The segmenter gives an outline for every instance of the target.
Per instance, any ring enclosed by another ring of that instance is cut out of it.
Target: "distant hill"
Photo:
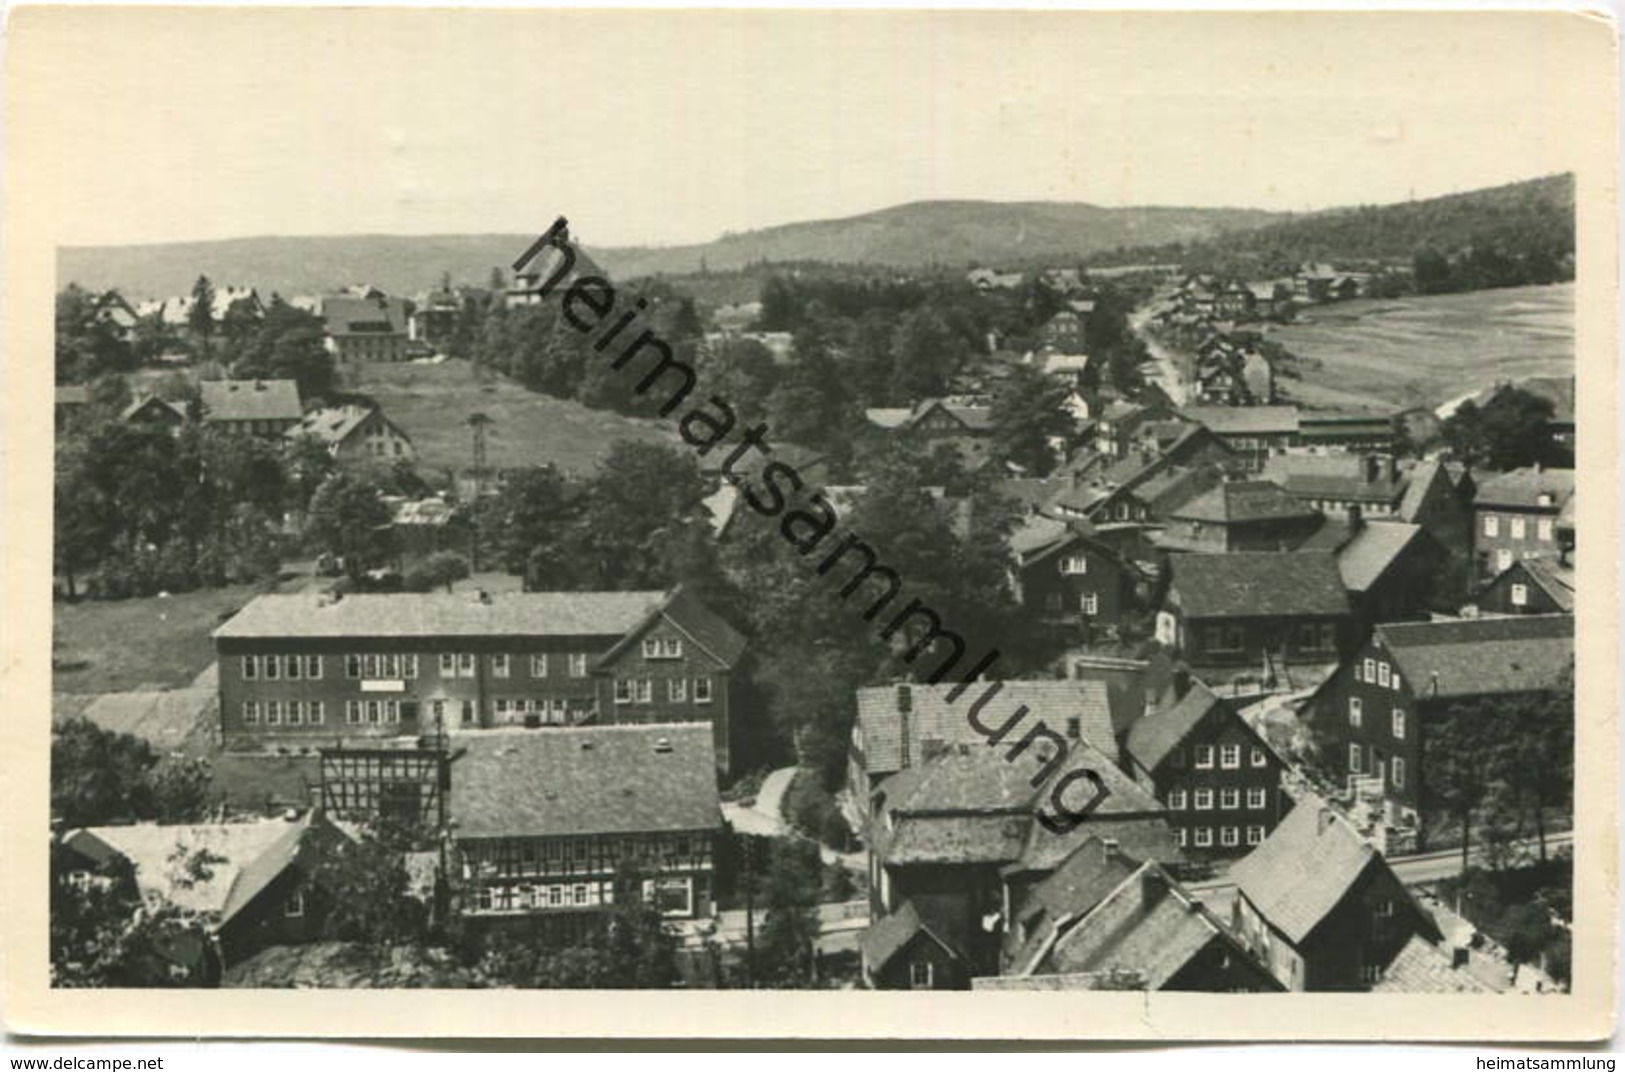
[[[1575,238],[1575,178],[1570,173],[1463,193],[1395,204],[1328,210],[1177,245],[1149,245],[1090,258],[1094,263],[1176,261],[1193,270],[1245,275],[1252,271],[1268,272],[1308,261],[1408,261],[1424,246],[1448,255],[1476,247],[1497,246],[1520,255],[1537,252],[1556,261],[1573,254]]]
[[[761,261],[817,261],[907,267],[1009,263],[1081,256],[1122,246],[1197,241],[1231,228],[1256,226],[1280,217],[1258,210],[1179,208],[1107,208],[1077,203],[916,202],[848,219],[805,222],[728,235],[709,243],[683,246],[588,249],[618,277],[737,269]],[[410,294],[431,287],[448,270],[456,282],[485,283],[493,267],[507,268],[535,235],[493,235],[268,237],[111,247],[62,247],[58,261],[59,285],[75,282],[94,289],[118,287],[134,298],[186,293],[200,273],[215,281],[289,294],[318,293],[355,282],[371,282],[391,292]]]

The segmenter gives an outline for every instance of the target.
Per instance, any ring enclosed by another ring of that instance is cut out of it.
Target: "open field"
[[[54,606],[55,650],[53,660],[53,692],[91,694],[180,688],[188,685],[215,660],[211,634],[223,614],[239,609],[260,592],[255,585],[244,585],[157,597],[111,601],[57,602]]]
[[[389,419],[406,431],[418,452],[420,470],[464,470],[472,464],[472,438],[466,419],[476,412],[493,419],[486,432],[488,464],[496,469],[550,463],[564,472],[589,476],[616,441],[627,440],[679,444],[670,423],[640,420],[535,393],[492,371],[478,376],[466,361],[447,359],[439,363],[372,364],[342,369],[346,386],[377,399]]]
[[[1270,327],[1269,336],[1297,355],[1321,367],[1301,367],[1304,380],[1286,380],[1281,384],[1292,399],[1310,406],[1385,405],[1432,408],[1501,380],[1574,373],[1574,285],[1556,284],[1388,300],[1366,299],[1304,310],[1302,323]]]

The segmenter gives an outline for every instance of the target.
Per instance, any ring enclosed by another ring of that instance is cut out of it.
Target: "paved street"
[[[1129,315],[1129,325],[1143,342],[1157,366],[1157,371],[1152,378],[1165,392],[1176,405],[1184,405],[1187,400],[1187,388],[1178,370],[1179,366],[1177,357],[1144,329],[1149,316],[1149,308],[1143,307]]]

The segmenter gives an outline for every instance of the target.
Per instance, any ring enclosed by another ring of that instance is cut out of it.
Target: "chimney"
[[[1375,455],[1366,455],[1364,458],[1365,482],[1370,483],[1374,483],[1378,480],[1380,469],[1380,459]]]
[[[1159,867],[1148,865],[1142,870],[1142,907],[1148,910],[1160,902],[1169,893],[1169,880]]]
[[[897,685],[896,694],[896,706],[899,713],[906,714],[912,710],[912,699],[911,686],[905,683]]]
[[[1121,849],[1120,841],[1115,838],[1102,838],[1102,848],[1104,856],[1107,860],[1121,860],[1125,858]]]
[[[1384,475],[1387,482],[1391,484],[1397,480],[1397,461],[1394,455],[1390,454],[1385,456],[1383,465]]]
[[[1323,835],[1331,826],[1335,820],[1337,814],[1328,806],[1324,806],[1320,809],[1318,820],[1317,835]]]
[[[1175,702],[1183,699],[1190,689],[1191,683],[1191,675],[1189,670],[1185,668],[1175,670],[1172,679]]]
[[[1362,509],[1358,503],[1350,503],[1347,508],[1347,522],[1351,532],[1358,532],[1361,528],[1363,524]]]

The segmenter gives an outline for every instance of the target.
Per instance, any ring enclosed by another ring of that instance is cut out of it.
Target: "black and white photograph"
[[[10,958],[60,1011],[91,991],[145,992],[180,1011],[221,991],[586,991],[779,992],[787,1007],[878,1010],[890,990],[1009,1010],[993,991],[1066,992],[1073,1014],[1128,991],[1162,1035],[1211,1036],[1214,1023],[1167,1013],[1186,995],[1226,995],[1264,1037],[1370,1035],[1360,1007],[1410,1009],[1405,1038],[1545,1022],[1562,1038],[1605,1032],[1612,1007],[1617,827],[1614,149],[1612,25],[1572,13],[633,12],[30,7],[13,14],[7,122],[41,209],[13,199],[9,287],[35,345],[13,348],[8,455],[40,472],[29,500],[9,499],[11,614],[37,613],[35,638],[11,636],[8,710],[30,743],[7,759],[31,871],[28,936]],[[1292,993],[1349,996],[1327,1024],[1271,1013]],[[743,1027],[724,1010],[686,1028],[721,1037]],[[361,1010],[324,1032],[382,1034]],[[1568,72],[1602,74],[1588,99]]]

